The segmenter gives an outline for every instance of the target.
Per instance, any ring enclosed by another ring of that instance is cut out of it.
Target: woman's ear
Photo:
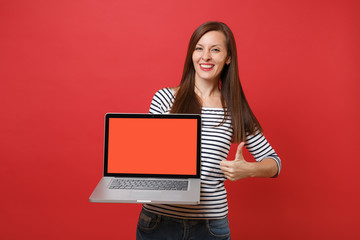
[[[228,66],[231,62],[231,56],[229,56],[226,61],[226,63]]]

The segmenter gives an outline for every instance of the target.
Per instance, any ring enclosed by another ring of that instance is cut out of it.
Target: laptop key
[[[114,179],[111,183],[110,187],[108,188],[113,189],[124,189],[145,190],[173,190],[186,191],[188,186],[188,181],[184,180],[149,180],[127,179]]]

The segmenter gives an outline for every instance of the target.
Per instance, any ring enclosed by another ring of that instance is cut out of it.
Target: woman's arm
[[[257,133],[256,135],[247,137],[247,142],[246,147],[256,160],[256,162],[249,162],[244,159],[242,152],[245,142],[240,143],[237,149],[235,160],[231,161],[225,160],[220,163],[220,167],[224,174],[227,179],[234,181],[245,178],[250,177],[276,177],[280,173],[281,163],[280,159],[265,138],[261,133]]]
[[[169,88],[164,88],[159,90],[158,90],[153,97],[153,99],[152,99],[149,111],[150,114],[162,114],[167,113],[170,111],[174,98],[173,94]]]

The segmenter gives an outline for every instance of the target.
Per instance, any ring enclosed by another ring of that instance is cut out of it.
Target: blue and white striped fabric
[[[226,217],[228,212],[227,195],[224,185],[225,177],[220,168],[219,162],[226,159],[230,149],[233,132],[230,115],[223,124],[219,125],[223,120],[224,112],[223,108],[211,108],[203,107],[201,115],[202,117],[201,142],[201,193],[199,205],[169,205],[165,204],[161,205],[145,204],[143,207],[147,210],[156,213],[173,217],[195,219],[218,219]],[[275,152],[265,138],[260,132],[255,135],[248,135],[245,146],[254,157],[256,161],[260,161],[266,158],[272,158],[277,162],[280,173],[281,162]],[[154,114],[168,114],[170,110],[175,98],[173,89],[168,88],[160,89],[154,96],[150,108],[149,113]]]

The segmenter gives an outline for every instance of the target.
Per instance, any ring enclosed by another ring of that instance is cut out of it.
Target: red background
[[[359,209],[359,132],[359,112],[360,8],[357,0],[313,0],[291,1],[286,0],[182,1],[153,0],[113,1],[48,0],[20,1],[1,0],[0,5],[0,98],[1,102],[0,153],[0,239],[100,239],[134,239],[137,219],[140,205],[122,204],[90,204],[88,198],[102,174],[103,136],[103,121],[105,112],[147,112],[153,95],[159,88],[177,85],[181,76],[188,40],[197,26],[208,20],[225,21],[234,32],[238,47],[240,75],[248,100],[265,130],[265,134],[283,161],[283,171],[278,179],[248,179],[236,182],[228,182],[229,216],[233,239],[359,239],[358,223]]]

